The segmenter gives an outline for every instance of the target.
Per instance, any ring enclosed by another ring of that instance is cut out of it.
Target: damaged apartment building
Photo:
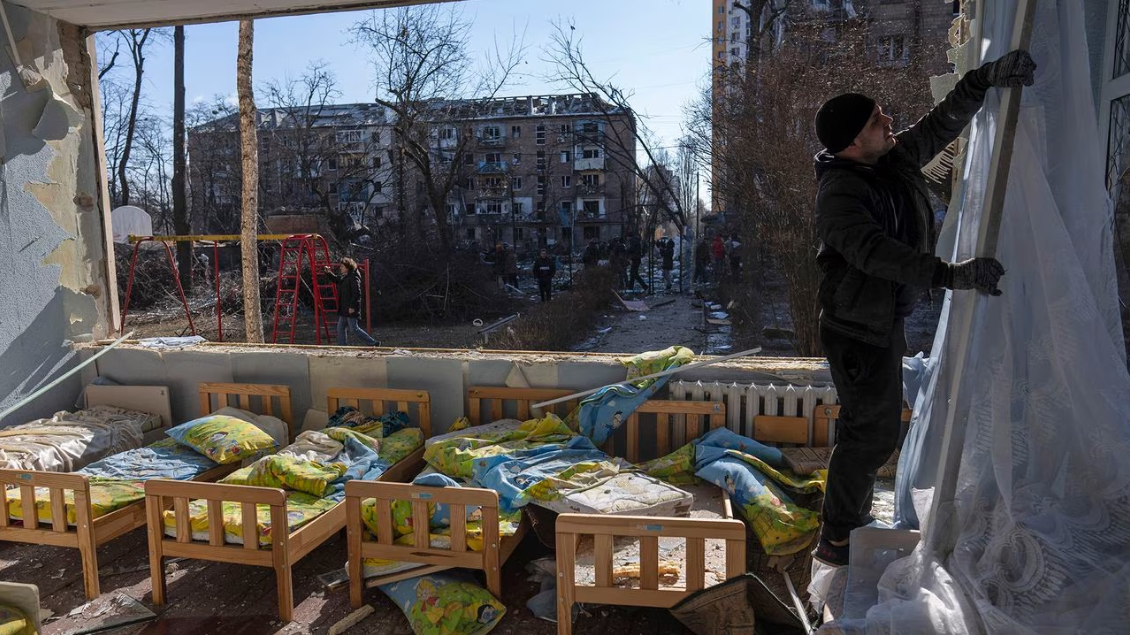
[[[560,94],[486,99],[434,100],[422,108],[421,123],[410,133],[427,139],[434,174],[451,175],[445,213],[454,221],[457,243],[485,248],[500,242],[514,245],[521,252],[610,240],[630,227],[638,198],[634,113],[611,105],[593,94]],[[378,231],[402,220],[407,212],[426,214],[430,204],[421,172],[412,162],[402,158],[394,111],[374,103],[265,108],[259,111],[260,208],[269,228],[281,217],[305,216],[311,228],[328,229],[318,220],[337,218],[342,226]],[[194,230],[204,233],[230,233],[238,227],[240,194],[238,118],[234,113],[195,127],[189,133],[190,205]]]

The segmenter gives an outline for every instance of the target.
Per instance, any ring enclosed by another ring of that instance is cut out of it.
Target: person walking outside
[[[358,271],[358,264],[352,259],[347,257],[343,259],[337,268],[336,273],[329,265],[323,268],[324,272],[335,282],[337,289],[338,312],[337,329],[338,346],[348,346],[348,333],[352,333],[356,338],[371,346],[379,346],[380,342],[371,337],[359,324],[363,294],[361,277]]]
[[[659,244],[659,253],[661,257],[661,266],[666,290],[672,290],[672,271],[674,266],[673,262],[675,251],[675,242],[670,238],[664,237]]]
[[[639,237],[634,234],[629,237],[627,250],[627,254],[631,264],[627,289],[633,291],[637,280],[645,292],[649,291],[649,287],[647,283],[640,275],[639,271],[643,253],[642,245]]]
[[[713,274],[716,282],[720,282],[724,279],[726,271],[726,246],[724,237],[720,234],[716,234],[713,239],[712,245],[713,267]]]
[[[613,240],[610,250],[609,263],[615,275],[618,289],[625,289],[628,283],[627,268],[627,260],[626,249],[620,236]]]
[[[695,248],[694,255],[694,280],[695,284],[708,282],[707,272],[709,268],[711,259],[711,248],[705,238],[701,238]]]
[[[814,157],[818,186],[815,210],[820,247],[816,258],[822,273],[818,294],[820,308],[820,336],[841,406],[836,439],[828,471],[821,536],[813,557],[834,567],[849,564],[851,530],[869,523],[876,473],[895,451],[900,431],[903,398],[902,359],[906,346],[903,320],[912,313],[919,289],[941,287],[1000,296],[997,285],[1005,270],[994,258],[975,258],[950,264],[933,255],[935,239],[933,216],[921,168],[960,134],[982,105],[988,88],[1033,85],[1035,64],[1026,51],[1015,51],[965,74],[948,96],[916,124],[896,135],[891,128],[892,120],[873,99],[857,93],[842,94],[824,103],[814,120],[817,137],[825,149]]]
[[[549,256],[548,251],[543,248],[540,252],[539,256],[535,261],[532,268],[534,277],[537,280],[541,301],[546,302],[550,301],[552,297],[552,284],[553,278],[556,272],[556,266],[555,259]]]

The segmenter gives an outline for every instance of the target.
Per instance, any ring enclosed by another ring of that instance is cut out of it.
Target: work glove
[[[994,296],[998,296],[1002,293],[997,286],[998,282],[1005,272],[1000,262],[993,258],[982,258],[969,259],[959,263],[948,264],[943,286],[950,289],[959,290],[974,290]]]
[[[983,64],[978,71],[983,80],[991,86],[1001,88],[1008,88],[1033,85],[1036,65],[1028,52],[1024,50],[1015,50],[1006,54],[997,60]]]

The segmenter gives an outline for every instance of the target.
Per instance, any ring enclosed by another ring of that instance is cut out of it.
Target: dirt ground
[[[657,350],[673,345],[681,345],[701,353],[705,344],[705,334],[701,331],[703,318],[702,303],[686,296],[662,293],[641,298],[647,307],[648,311],[630,311],[620,307],[614,307],[603,315],[596,332],[592,338],[575,347],[580,351],[633,354],[649,350]]]

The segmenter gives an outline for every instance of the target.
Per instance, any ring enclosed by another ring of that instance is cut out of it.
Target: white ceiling
[[[265,17],[375,8],[424,3],[430,0],[6,0],[12,3],[50,15],[54,18],[96,30],[112,29],[133,26],[158,26],[183,23],[225,21],[251,17]]]

